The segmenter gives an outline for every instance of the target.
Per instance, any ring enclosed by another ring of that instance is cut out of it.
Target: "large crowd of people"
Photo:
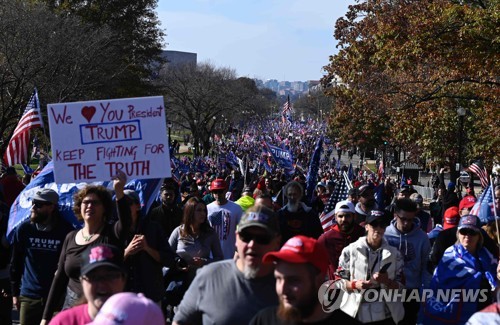
[[[11,242],[6,237],[9,208],[25,186],[10,167],[0,182],[1,203],[0,290],[0,324],[11,324],[11,309],[18,309],[20,324],[104,324],[131,323],[119,318],[137,308],[133,319],[146,324],[243,324],[432,324],[447,320],[446,324],[477,324],[489,318],[500,322],[500,315],[488,311],[500,309],[498,289],[500,280],[498,229],[499,220],[484,225],[471,211],[477,199],[472,190],[462,192],[452,182],[447,186],[441,169],[431,209],[410,183],[396,183],[391,177],[371,172],[361,163],[353,168],[349,180],[353,185],[340,194],[339,189],[346,180],[347,166],[356,151],[350,148],[342,163],[342,148],[334,141],[324,141],[323,153],[317,162],[311,161],[321,130],[316,123],[288,125],[285,129],[271,121],[268,125],[254,126],[239,134],[230,134],[217,140],[210,156],[173,159],[173,177],[164,180],[156,201],[147,214],[141,215],[141,203],[138,193],[125,188],[127,177],[120,171],[113,179],[114,198],[105,187],[89,185],[75,193],[72,210],[82,224],[77,230],[60,216],[58,192],[42,188],[32,196],[30,217],[14,229]],[[333,311],[327,309],[318,292],[333,282],[344,292],[342,303]],[[481,291],[480,298],[469,300],[459,292],[448,305],[425,291],[465,289]],[[290,173],[273,158],[265,143],[276,144],[293,156],[294,172]],[[378,294],[386,289],[402,291],[397,299],[370,299],[367,293]],[[493,184],[496,214],[500,212],[500,187]],[[327,212],[333,214],[331,224],[325,224],[321,216]],[[376,193],[379,184],[383,184],[383,194]],[[316,169],[313,177],[309,165]]]

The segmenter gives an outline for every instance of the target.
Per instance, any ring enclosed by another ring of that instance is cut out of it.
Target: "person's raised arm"
[[[127,181],[127,176],[122,170],[118,170],[115,176],[112,178],[113,182],[113,186],[115,193],[118,210],[118,221],[114,225],[114,234],[116,238],[121,239],[124,243],[129,234],[132,221],[131,217],[130,206],[124,194],[124,187]]]

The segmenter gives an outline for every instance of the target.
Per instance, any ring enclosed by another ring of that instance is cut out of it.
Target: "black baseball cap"
[[[115,246],[107,244],[99,244],[94,246],[89,247],[82,253],[81,274],[82,276],[87,274],[97,268],[103,266],[107,266],[118,270],[126,273],[124,263],[123,255],[123,251],[119,249]]]

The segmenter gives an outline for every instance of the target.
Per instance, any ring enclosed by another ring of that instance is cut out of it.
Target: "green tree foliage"
[[[63,14],[75,15],[81,18],[83,22],[99,27],[107,26],[116,34],[115,42],[121,53],[114,58],[125,65],[126,69],[118,76],[119,84],[114,89],[114,93],[110,93],[110,97],[135,97],[153,93],[154,89],[149,81],[152,75],[153,63],[162,61],[161,54],[163,44],[164,31],[159,28],[160,24],[156,14],[157,0],[75,0],[42,0],[54,11]]]
[[[125,65],[114,59],[118,53],[114,41],[115,35],[106,27],[98,28],[81,23],[80,19],[69,16],[59,16],[50,11],[43,5],[24,1],[0,0],[0,127],[1,141],[0,152],[4,151],[35,86],[38,88],[42,109],[48,103],[78,100],[87,100],[106,97],[106,90],[115,85],[114,81],[117,75],[125,69]]]
[[[499,94],[499,65],[500,47],[499,0],[483,1],[464,1],[436,0],[430,1],[408,0],[404,1],[372,0],[361,1],[350,7],[348,13],[336,22],[335,37],[339,42],[339,53],[331,56],[323,83],[329,87],[328,94],[335,97],[336,104],[331,113],[331,126],[333,131],[348,143],[360,145],[379,146],[387,139],[391,145],[412,153],[410,158],[415,161],[423,157],[431,157],[456,162],[458,157],[458,137],[463,136],[467,158],[483,156],[489,166],[500,158],[500,138],[496,133],[500,125]],[[463,135],[459,127],[458,107],[466,108],[466,112]]]

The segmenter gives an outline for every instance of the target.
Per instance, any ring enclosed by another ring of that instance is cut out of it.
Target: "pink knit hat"
[[[137,324],[158,325],[164,325],[165,321],[161,310],[159,306],[151,300],[147,298],[141,293],[137,294],[135,293],[125,292],[116,294],[109,298],[102,307],[91,324],[96,325],[133,325]]]

